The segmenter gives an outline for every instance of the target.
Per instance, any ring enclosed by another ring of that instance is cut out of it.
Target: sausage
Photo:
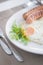
[[[39,18],[43,17],[43,5],[39,5],[41,6],[36,7],[29,11],[23,14],[23,18],[25,19],[27,23],[31,23],[32,22],[35,20],[39,19]]]
[[[23,14],[24,20],[25,18],[25,21],[28,16],[29,15],[33,12],[38,10],[43,9],[43,5],[36,7],[29,11]]]

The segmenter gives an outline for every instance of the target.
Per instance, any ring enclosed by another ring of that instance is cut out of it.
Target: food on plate
[[[23,14],[23,16],[26,21],[25,23],[25,21],[21,23],[18,25],[17,24],[16,22],[15,24],[16,21],[12,24],[10,32],[10,36],[11,38],[16,40],[19,41],[23,42],[24,44],[28,44],[27,43],[32,41],[35,42],[42,44],[43,44],[43,5],[39,5],[41,6],[36,7],[29,11]],[[28,22],[29,24],[27,24]],[[30,23],[31,23],[32,24],[30,24]]]
[[[41,6],[38,6],[34,8],[23,14],[23,18],[25,19],[27,23],[31,23],[38,19],[41,19],[39,18],[43,17],[43,5],[39,5]]]
[[[22,42],[26,44],[27,44],[28,41],[30,41],[30,38],[25,35],[25,31],[22,27],[17,25],[14,23],[11,28],[10,35],[11,38]]]
[[[43,44],[43,17],[35,21],[31,24],[26,24],[25,22],[19,25],[18,25],[14,23],[12,25],[10,32],[10,36],[11,38],[16,40],[19,41],[23,42],[24,44],[28,44],[27,43],[32,41],[35,42],[42,44]]]
[[[42,44],[43,44],[43,17],[35,21],[31,24],[25,24],[25,22],[22,26],[25,31],[25,35],[30,38],[31,41],[36,42]]]

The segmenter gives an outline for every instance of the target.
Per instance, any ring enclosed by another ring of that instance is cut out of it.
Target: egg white
[[[26,24],[25,22],[22,26],[22,27],[25,31],[27,29],[25,28],[32,27],[35,31],[33,35],[29,35],[29,36],[31,40],[31,41],[36,42],[42,44],[43,44],[43,17],[39,19],[35,21],[34,21],[30,24]]]

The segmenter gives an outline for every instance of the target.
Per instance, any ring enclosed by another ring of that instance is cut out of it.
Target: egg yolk
[[[26,35],[28,36],[29,35],[33,35],[34,33],[34,28],[30,27],[29,27],[27,28],[26,29]]]

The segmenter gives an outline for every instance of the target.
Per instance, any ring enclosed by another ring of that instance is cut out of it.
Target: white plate
[[[9,33],[11,26],[16,19],[17,24],[18,24],[24,21],[23,16],[22,18],[23,13],[27,11],[28,9],[29,8],[25,9],[24,9],[18,12],[12,16],[10,18],[7,22],[6,27],[6,33],[8,38],[12,43],[13,44],[17,46],[19,48],[23,50],[37,54],[39,54],[43,55],[43,45],[40,45],[36,43],[30,42],[29,41],[28,45],[24,45],[23,43],[19,43],[21,42],[14,40],[13,42],[12,40],[9,36]]]

